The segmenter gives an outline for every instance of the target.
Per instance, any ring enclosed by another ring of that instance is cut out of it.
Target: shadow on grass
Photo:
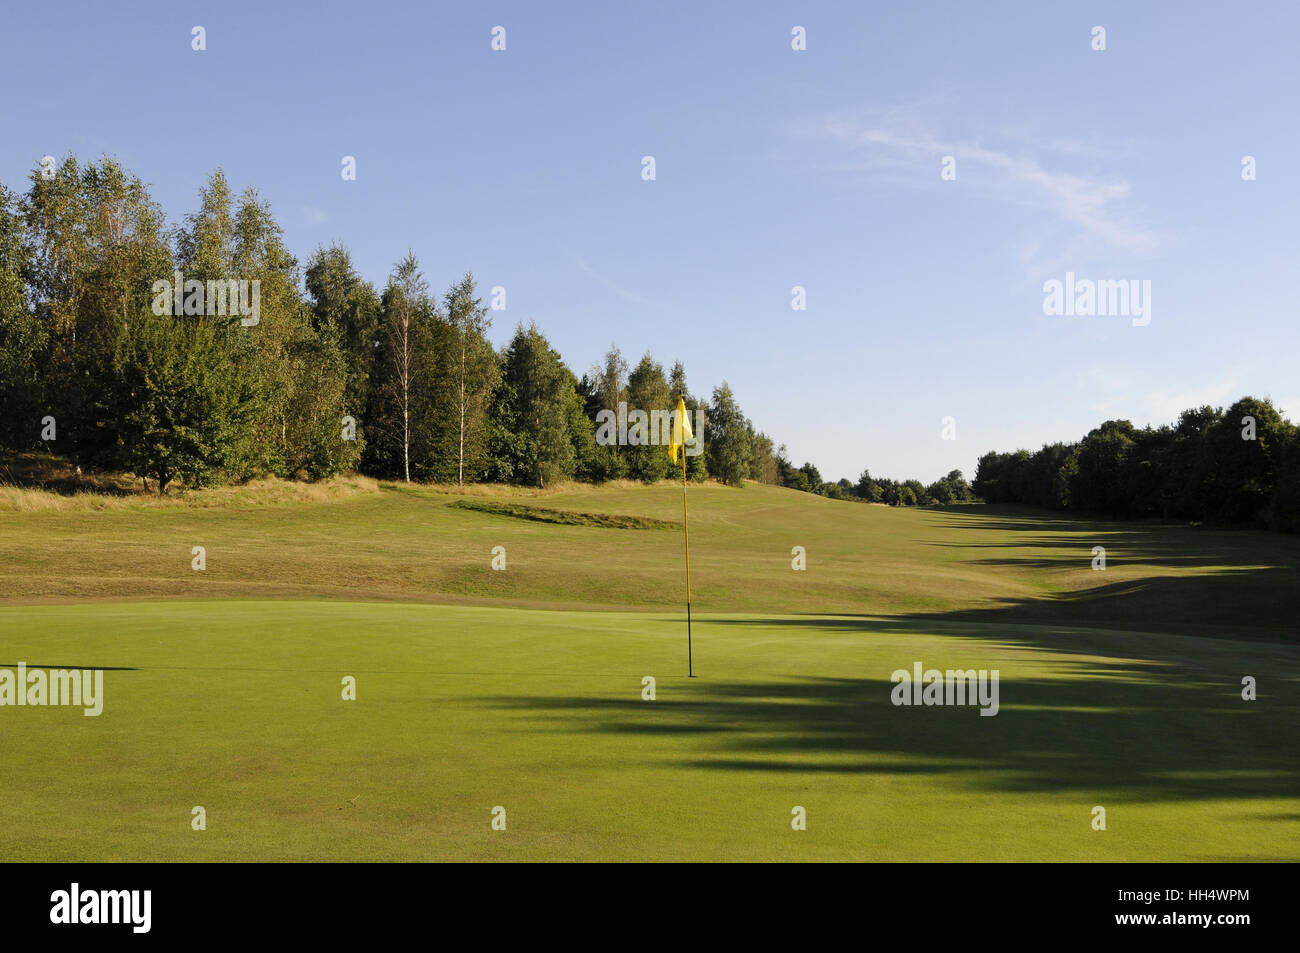
[[[146,490],[117,476],[94,473],[84,473],[77,467],[63,459],[50,454],[33,452],[19,453],[0,453],[0,485],[51,492],[65,496],[89,493],[118,497],[148,495]]]
[[[1103,627],[1109,629],[1194,635],[1228,639],[1275,642],[1294,645],[1300,640],[1300,593],[1296,592],[1295,571],[1284,568],[1226,570],[1186,576],[1156,576],[1120,581],[1044,598],[1000,598],[994,605],[969,609],[893,614],[890,618],[922,622],[978,623],[982,625],[1036,624]]]
[[[935,519],[952,541],[928,543],[938,547],[988,551],[988,557],[963,560],[963,565],[1041,569],[1090,569],[1094,544],[1106,547],[1107,570],[1096,571],[1097,586],[1048,596],[1004,599],[993,605],[976,609],[899,615],[895,618],[976,622],[988,624],[1033,623],[1092,625],[1111,628],[1269,640],[1296,644],[1300,639],[1300,537],[1254,530],[1222,530],[1147,522],[1107,522],[1071,519],[1044,511],[996,508],[982,513],[976,506],[942,510]],[[1137,565],[1175,568],[1184,573],[1105,582],[1108,571]]]
[[[761,683],[701,681],[649,704],[634,697],[480,698],[477,703],[518,711],[528,729],[625,737],[628,757],[669,758],[681,766],[741,772],[943,776],[981,790],[1016,792],[1064,792],[1088,801],[1116,795],[1161,799],[1294,798],[1300,790],[1300,761],[1295,756],[1300,716],[1296,692],[1264,687],[1259,702],[1242,702],[1235,684],[1175,675],[1157,666],[1077,663],[1078,670],[1060,678],[1001,679],[999,715],[981,716],[977,708],[893,706],[889,678],[805,677]],[[910,669],[912,658],[900,650],[899,667]],[[668,747],[654,739],[678,738]]]
[[[1181,523],[1165,523],[1149,520],[1117,521],[1072,518],[1046,510],[1012,507],[966,507],[934,508],[934,525],[951,532],[954,541],[928,544],[947,548],[992,550],[990,557],[981,563],[1039,567],[1089,566],[1094,545],[1106,547],[1108,564],[1135,562],[1180,566],[1274,566],[1300,572],[1300,536],[1241,528],[1212,528]],[[999,551],[1018,549],[1052,549],[1054,554],[998,555]],[[991,534],[1016,534],[1011,540]]]
[[[77,665],[46,663],[24,662],[0,663],[0,667],[15,670],[19,664],[23,664],[27,670],[71,670],[76,669],[106,671],[140,671],[134,667],[120,667],[97,665]]]
[[[1300,595],[1296,590],[1297,542],[1271,534],[1057,519],[1049,515],[977,514],[969,509],[937,516],[950,524],[951,545],[991,545],[1007,563],[1021,562],[1013,548],[1054,547],[1062,562],[1090,560],[1088,548],[1062,534],[1077,533],[1144,563],[1205,567],[1201,574],[1127,579],[1049,598],[1007,598],[983,609],[866,616],[822,615],[775,618],[701,618],[696,631],[704,641],[710,628],[762,642],[786,638],[799,651],[797,632],[860,636],[864,643],[884,636],[896,651],[866,671],[832,668],[836,675],[720,681],[716,676],[662,686],[654,704],[628,696],[572,693],[558,697],[506,695],[465,701],[514,713],[517,731],[612,737],[622,758],[715,771],[749,772],[770,778],[819,772],[862,777],[914,776],[939,779],[954,792],[1059,792],[1085,805],[1135,799],[1176,802],[1222,799],[1295,799],[1300,788],[1300,656],[1294,648]],[[906,639],[966,638],[986,656],[977,668],[1007,668],[1009,657],[1053,653],[1025,676],[1001,679],[999,715],[984,718],[976,707],[893,706],[891,670],[952,664]],[[1258,701],[1241,699],[1241,676],[1258,678]],[[1029,537],[1010,541],[966,530],[1013,530]],[[1240,640],[1239,647],[1207,642],[1187,633]]]

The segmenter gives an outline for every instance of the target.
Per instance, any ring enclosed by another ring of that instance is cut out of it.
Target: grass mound
[[[453,507],[495,515],[555,524],[627,529],[665,529],[678,528],[682,525],[676,522],[641,516],[587,513],[496,501],[462,499],[449,504]]]

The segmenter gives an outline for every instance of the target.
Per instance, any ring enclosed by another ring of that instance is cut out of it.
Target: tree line
[[[705,398],[691,393],[680,361],[667,371],[648,352],[633,366],[612,346],[599,364],[578,377],[534,324],[520,325],[500,350],[486,338],[492,319],[469,272],[435,295],[413,253],[396,262],[382,289],[361,277],[342,245],[317,248],[303,267],[287,248],[271,209],[252,187],[236,195],[219,168],[207,179],[196,209],[172,227],[144,184],[109,156],[83,165],[70,155],[50,176],[36,168],[22,196],[0,184],[0,449],[49,449],[86,468],[130,472],[164,492],[171,483],[200,486],[266,475],[317,480],[355,469],[380,478],[461,484],[486,481],[544,486],[562,479],[655,481],[675,474],[663,446],[597,440],[600,411],[672,410],[679,396],[706,420],[702,454],[686,457],[688,479],[741,485],[747,479],[843,499],[908,506],[982,499],[1104,514],[1300,528],[1300,432],[1266,400],[1244,397],[1226,410],[1204,407],[1185,411],[1174,426],[1137,429],[1127,420],[1108,421],[1076,443],[982,456],[972,485],[956,470],[930,484],[871,476],[827,482],[811,462],[795,468],[787,453],[745,416],[725,380]],[[251,328],[236,313],[211,314],[189,306],[188,292],[231,281],[258,282],[258,317]],[[180,281],[185,308],[159,308],[158,280]]]
[[[270,207],[251,187],[236,195],[219,168],[200,190],[198,208],[172,228],[140,179],[109,157],[85,164],[70,156],[49,177],[34,169],[27,192],[19,196],[0,183],[0,446],[10,450],[50,449],[87,468],[130,472],[164,492],[172,483],[200,486],[266,475],[318,479],[355,469],[380,478],[451,483],[493,481],[544,486],[561,479],[655,481],[670,474],[664,446],[598,442],[595,416],[603,409],[672,410],[681,395],[691,413],[705,412],[704,453],[687,457],[687,477],[739,485],[746,479],[777,482],[772,438],[754,428],[725,381],[706,398],[690,394],[683,364],[666,369],[648,353],[631,367],[616,347],[579,378],[534,324],[521,325],[499,351],[486,337],[492,318],[468,272],[439,295],[432,292],[414,253],[397,262],[381,290],[361,276],[342,245],[317,248],[303,267],[287,248]],[[257,282],[258,315],[252,320],[190,304],[190,295],[233,281]],[[175,279],[185,308],[164,307],[155,283]]]
[[[777,478],[774,482],[789,488],[822,495],[832,499],[846,500],[904,506],[975,502],[976,496],[960,470],[950,471],[946,476],[927,485],[916,479],[898,480],[871,475],[869,469],[863,471],[856,482],[843,478],[837,481],[824,481],[815,465],[807,461],[797,469],[789,462],[785,446],[780,446],[776,455]]]
[[[1206,406],[1184,410],[1175,425],[1137,428],[1128,420],[1107,420],[1078,442],[1047,444],[1036,452],[988,453],[979,459],[973,490],[989,503],[1013,502],[1120,518],[1154,517],[1230,525],[1253,525],[1293,532],[1300,530],[1300,429],[1282,416],[1270,400],[1244,396],[1225,409]]]

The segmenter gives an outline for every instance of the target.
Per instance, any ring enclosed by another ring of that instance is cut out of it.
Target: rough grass
[[[112,493],[82,489],[67,493],[23,487],[0,485],[0,510],[27,513],[46,511],[73,512],[170,508],[224,508],[232,506],[263,506],[286,503],[324,503],[335,502],[358,495],[378,492],[379,482],[367,477],[351,475],[326,481],[309,483],[271,478],[260,479],[237,485],[198,489],[171,489],[164,495],[146,492]]]
[[[352,475],[312,483],[271,478],[258,479],[239,484],[206,488],[187,488],[175,484],[164,494],[158,494],[154,485],[146,487],[145,481],[130,474],[85,472],[53,454],[31,452],[0,456],[0,511],[30,513],[47,511],[74,512],[166,507],[213,508],[301,502],[328,503],[358,495],[378,492],[380,482],[364,476]]]

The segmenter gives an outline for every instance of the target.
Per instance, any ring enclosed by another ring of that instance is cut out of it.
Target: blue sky
[[[1300,8],[1291,3],[791,3],[517,4],[223,3],[11,4],[0,43],[0,181],[19,189],[41,155],[116,156],[145,180],[174,221],[193,209],[201,182],[220,164],[236,188],[252,184],[270,201],[301,261],[318,245],[342,239],[365,276],[381,285],[394,260],[413,248],[435,290],[472,268],[482,287],[505,286],[508,310],[494,313],[493,340],[503,343],[517,321],[535,320],[579,374],[616,342],[632,363],[648,348],[666,366],[681,358],[696,393],[727,379],[753,422],[831,478],[873,473],[931,480],[957,467],[971,477],[979,454],[1076,438],[1108,416],[1165,424],[1185,406],[1267,395],[1300,421],[1300,334],[1296,227],[1300,218],[1297,36]],[[1151,324],[1136,328],[1127,317],[1045,316],[1043,282],[1070,271],[1082,278],[1150,280]],[[357,157],[357,181],[340,179],[342,156]],[[793,286],[807,288],[807,311],[791,310]],[[1255,156],[1258,179],[1242,181],[1241,158]],[[191,50],[192,26],[205,27],[207,50]],[[956,180],[940,179],[942,156],[956,158]],[[506,27],[506,51],[489,48],[495,25]],[[791,50],[793,26],[806,28],[807,50]],[[656,181],[641,180],[644,155],[656,157]],[[1106,27],[1106,51],[1091,49],[1096,25]],[[940,439],[945,416],[956,419],[956,440]]]

